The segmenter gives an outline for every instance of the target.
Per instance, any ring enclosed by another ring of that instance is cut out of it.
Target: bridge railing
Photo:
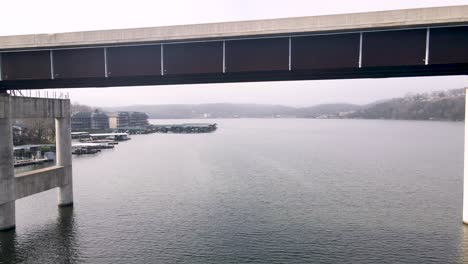
[[[67,92],[61,92],[53,90],[8,90],[7,92],[10,96],[19,97],[42,98],[49,99],[69,99],[69,93]]]

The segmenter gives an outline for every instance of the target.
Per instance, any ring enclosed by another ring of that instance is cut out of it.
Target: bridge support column
[[[58,189],[58,204],[60,207],[65,206],[73,206],[73,195],[72,172],[72,165],[71,142],[71,120],[69,116],[65,118],[59,118],[55,119],[56,135],[56,140],[57,166],[63,166],[65,172],[62,185]]]
[[[8,94],[0,94],[0,231],[7,230],[15,228],[15,197],[14,174],[14,162],[12,130],[11,107],[11,102]]]
[[[463,222],[468,225],[468,87],[465,91],[465,109],[464,138],[464,179],[463,184],[464,182],[463,197]]]

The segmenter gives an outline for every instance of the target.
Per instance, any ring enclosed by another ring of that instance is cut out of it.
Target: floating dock
[[[51,162],[54,160],[48,159],[29,159],[27,160],[16,160],[14,163],[14,167],[18,167],[31,165],[42,164],[46,162]]]
[[[151,125],[149,126],[152,131],[156,133],[209,133],[213,132],[217,130],[217,124],[207,123],[195,123],[191,124],[178,124],[156,125]]]

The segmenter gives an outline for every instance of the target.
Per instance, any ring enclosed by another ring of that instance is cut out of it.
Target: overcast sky
[[[12,35],[38,33],[51,33],[90,30],[143,27],[260,19],[347,13],[438,6],[457,5],[468,5],[468,0],[347,0],[193,0],[150,0],[146,1],[92,0],[67,1],[60,0],[1,1],[0,35]],[[117,106],[135,104],[211,103],[218,102],[249,103],[268,103],[300,106],[334,102],[366,103],[377,100],[419,92],[468,87],[468,76],[457,77],[441,77],[324,81],[225,84],[110,88],[93,88],[69,90],[72,101],[97,106]]]

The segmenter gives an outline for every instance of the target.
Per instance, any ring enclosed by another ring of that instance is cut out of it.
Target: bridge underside
[[[340,32],[313,34],[298,34],[228,39],[206,39],[182,42],[136,43],[118,44],[122,46],[94,46],[0,51],[1,60],[0,67],[1,74],[0,89],[29,89],[152,85],[238,82],[304,80],[398,77],[468,74],[468,25],[439,25],[436,27],[387,29],[361,32]]]
[[[102,87],[134,86],[157,85],[190,84],[217,83],[255,82],[274,81],[290,81],[313,80],[345,79],[374,78],[408,77],[429,76],[468,75],[468,64],[459,64],[457,65],[448,65],[433,67],[407,67],[383,68],[364,70],[352,70],[346,69],[330,71],[279,72],[244,73],[236,74],[226,74],[224,75],[216,74],[191,75],[158,77],[152,76],[129,77],[76,79],[58,80],[34,80],[6,81],[2,83],[0,90],[44,89],[47,88],[69,88]]]

